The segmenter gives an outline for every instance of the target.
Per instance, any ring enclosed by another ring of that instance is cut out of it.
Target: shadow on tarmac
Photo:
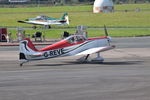
[[[97,62],[83,62],[69,61],[65,61],[64,63],[60,64],[35,64],[35,66],[60,66],[71,65],[69,66],[74,65],[82,65],[93,64],[106,65],[131,65],[138,64],[138,65],[144,62],[142,61],[126,61],[112,62],[101,62],[103,63]]]

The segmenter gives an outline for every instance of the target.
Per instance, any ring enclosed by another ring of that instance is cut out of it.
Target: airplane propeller
[[[108,36],[108,34],[106,26],[104,25],[105,36]]]
[[[108,43],[110,47],[110,43],[111,37],[110,38],[107,30],[106,25],[104,25],[105,36],[107,37]]]

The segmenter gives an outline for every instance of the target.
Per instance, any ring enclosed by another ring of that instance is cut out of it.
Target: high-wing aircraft
[[[45,28],[51,28],[50,24],[51,25],[69,25],[69,20],[68,13],[65,12],[62,16],[63,17],[57,18],[55,18],[49,17],[45,15],[41,15],[36,17],[37,18],[30,18],[25,20],[27,21],[19,21],[17,22],[24,23],[25,23],[37,25],[44,25]],[[32,27],[35,28],[36,28],[36,26]]]
[[[51,58],[62,57],[67,56],[71,56],[84,55],[81,60],[83,61],[87,61],[90,54],[97,53],[97,57],[94,59],[93,60],[102,62],[104,61],[103,57],[100,56],[100,52],[106,51],[112,49],[116,47],[114,45],[110,45],[110,38],[107,33],[107,31],[104,32],[106,32],[106,36],[93,38],[87,38],[82,35],[72,35],[60,41],[48,46],[41,49],[37,49],[28,38],[27,38],[20,42],[20,55],[20,66],[22,66],[24,62],[25,63],[29,61],[40,60]]]

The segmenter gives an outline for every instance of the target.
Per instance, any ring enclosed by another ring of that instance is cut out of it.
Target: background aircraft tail
[[[28,60],[28,55],[32,54],[37,51],[38,51],[30,40],[30,39],[27,38],[25,39],[24,40],[20,42],[19,49],[20,52],[19,57],[20,60]]]
[[[69,20],[68,13],[66,11],[61,18],[61,20],[65,20],[67,24],[68,26],[69,24]]]

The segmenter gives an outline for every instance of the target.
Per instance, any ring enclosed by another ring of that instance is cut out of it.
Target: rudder
[[[27,59],[26,55],[29,54],[34,53],[32,52],[38,51],[30,40],[30,39],[27,38],[25,39],[24,40],[20,42],[19,47],[19,51],[20,51],[19,55],[19,59],[22,60],[27,60]]]

